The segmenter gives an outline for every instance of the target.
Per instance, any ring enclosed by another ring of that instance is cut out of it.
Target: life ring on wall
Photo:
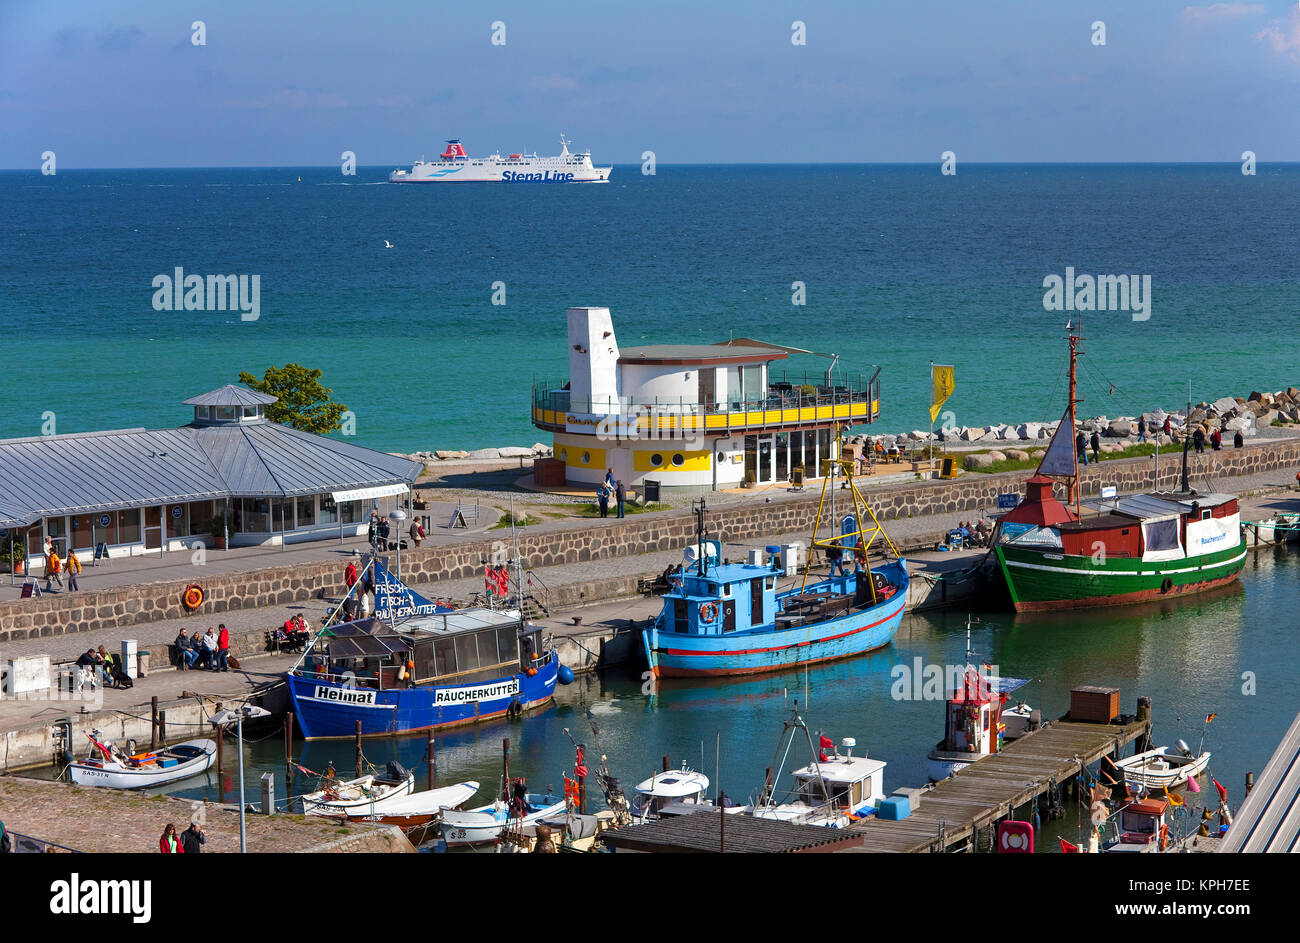
[[[202,604],[205,597],[204,590],[197,584],[190,584],[186,588],[182,595],[182,603],[185,608],[190,611],[197,610]]]
[[[700,621],[708,623],[716,622],[718,611],[716,604],[711,602],[701,603],[699,610]]]
[[[1172,578],[1167,577],[1161,582],[1160,590],[1162,594],[1167,594],[1173,588]]]

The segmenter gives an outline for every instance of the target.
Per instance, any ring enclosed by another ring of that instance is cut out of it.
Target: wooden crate
[[[535,484],[542,487],[555,486],[563,486],[566,481],[566,467],[565,462],[551,458],[543,458],[535,460],[533,467]],[[593,485],[591,489],[594,495],[597,486]]]
[[[1102,686],[1086,685],[1072,689],[1071,694],[1069,716],[1072,721],[1100,723],[1109,723],[1120,715],[1120,689]]]

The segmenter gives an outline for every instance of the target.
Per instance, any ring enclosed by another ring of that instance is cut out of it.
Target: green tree
[[[321,370],[307,368],[295,363],[290,363],[281,368],[268,367],[260,380],[248,372],[240,372],[239,382],[256,391],[278,397],[278,401],[265,407],[264,414],[268,420],[322,436],[339,429],[346,406],[329,400],[332,391],[320,384]]]

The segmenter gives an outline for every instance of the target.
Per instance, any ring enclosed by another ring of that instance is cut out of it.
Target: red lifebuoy
[[[203,589],[197,584],[190,584],[186,588],[182,596],[182,604],[188,611],[193,611],[199,608],[202,604],[205,598]]]
[[[699,614],[701,622],[711,623],[716,621],[718,610],[716,604],[711,602],[701,603],[699,610]]]

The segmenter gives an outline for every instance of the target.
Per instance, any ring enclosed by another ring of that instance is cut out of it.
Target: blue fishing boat
[[[827,550],[831,573],[810,581],[811,554],[800,585],[778,592],[778,580],[789,575],[784,552],[774,545],[753,553],[746,564],[721,561],[719,542],[705,539],[704,505],[696,507],[698,548],[689,548],[687,562],[663,595],[663,609],[652,625],[642,632],[648,666],[655,677],[727,676],[765,672],[851,657],[888,645],[896,633],[905,608],[909,579],[905,560],[898,556],[877,566],[869,566],[867,552],[876,535],[884,532],[863,501],[856,514],[846,517],[839,535],[821,540],[814,533],[812,547]],[[875,527],[859,526],[866,514]],[[861,497],[854,486],[855,502]]]
[[[485,607],[454,609],[430,605],[374,560],[356,585],[361,586],[374,568],[378,613],[416,613],[405,618],[370,618],[328,625],[317,634],[296,666],[286,676],[294,714],[306,739],[354,737],[360,721],[362,736],[394,735],[473,723],[500,716],[515,716],[550,703],[560,672],[556,651],[543,649],[540,628],[523,621],[517,608],[496,609]]]

